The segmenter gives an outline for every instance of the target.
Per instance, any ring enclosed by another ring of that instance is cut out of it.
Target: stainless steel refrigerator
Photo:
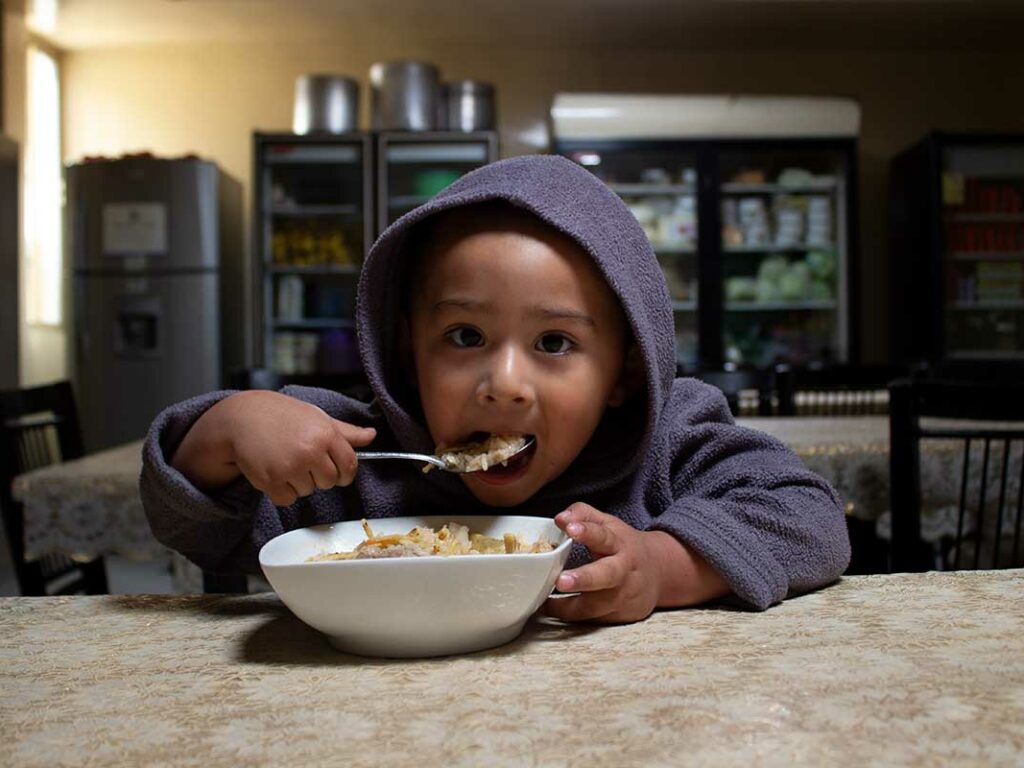
[[[245,299],[250,293],[243,264],[240,185],[211,163],[197,158],[161,159],[146,155],[84,162],[67,167],[67,296],[72,333],[68,343],[69,369],[78,399],[86,450],[95,450],[142,437],[158,411],[173,403],[221,387],[229,372],[249,364]]]

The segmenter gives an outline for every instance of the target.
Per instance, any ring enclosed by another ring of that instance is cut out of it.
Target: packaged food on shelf
[[[304,300],[305,286],[301,277],[294,275],[279,276],[277,283],[277,318],[286,321],[296,321],[302,319],[305,313]]]
[[[677,198],[675,205],[669,213],[662,215],[658,222],[658,233],[660,242],[666,245],[681,247],[692,247],[696,244],[697,230],[696,202],[694,197],[688,195]]]

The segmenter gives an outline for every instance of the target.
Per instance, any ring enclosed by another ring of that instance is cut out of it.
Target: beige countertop
[[[1020,765],[1024,758],[1024,570],[992,572],[847,577],[836,585],[758,613],[716,608],[661,612],[633,626],[596,627],[534,620],[519,639],[503,647],[461,657],[416,661],[367,659],[340,654],[288,612],[274,596],[120,596],[0,599],[0,766],[114,765],[225,766],[246,765],[780,765]]]

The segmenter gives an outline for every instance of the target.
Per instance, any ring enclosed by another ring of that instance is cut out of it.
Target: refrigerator
[[[890,170],[890,251],[893,315],[904,320],[894,324],[895,356],[902,362],[925,362],[932,366],[964,372],[1001,369],[1019,370],[1024,361],[1024,135],[944,133],[936,131],[893,158]]]
[[[92,451],[141,438],[159,411],[175,402],[221,388],[229,371],[248,365],[244,301],[247,293],[241,238],[241,187],[214,164],[191,156],[171,160],[146,155],[84,161],[66,168],[66,298],[72,333],[68,346],[68,367],[78,401],[86,450]]]
[[[665,275],[674,306],[677,365],[684,372],[725,367],[768,368],[778,364],[823,365],[859,362],[856,208],[856,163],[859,110],[850,100],[748,97],[630,96],[602,94],[559,94],[552,108],[554,150],[591,170],[625,201],[647,234]]]
[[[19,223],[18,218],[19,172],[17,143],[0,134],[0,389],[15,389],[20,386],[19,325],[19,250],[18,243]]]

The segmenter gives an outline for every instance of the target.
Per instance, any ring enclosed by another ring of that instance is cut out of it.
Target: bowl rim
[[[479,553],[460,555],[430,555],[415,557],[373,558],[337,560],[303,561],[283,563],[269,563],[263,558],[269,547],[284,537],[301,532],[325,530],[341,524],[360,524],[363,518],[356,520],[344,520],[292,529],[274,537],[261,546],[258,557],[260,566],[274,568],[319,567],[379,567],[391,564],[403,563],[405,567],[420,567],[441,562],[502,562],[514,557],[518,561],[524,558],[555,557],[572,545],[573,539],[558,529],[561,539],[552,550],[545,552],[499,553]],[[475,517],[506,518],[512,520],[550,521],[553,525],[553,518],[521,515],[407,515],[398,517],[376,518],[366,518],[369,522],[401,520],[411,518],[441,520],[448,522],[469,519]]]

